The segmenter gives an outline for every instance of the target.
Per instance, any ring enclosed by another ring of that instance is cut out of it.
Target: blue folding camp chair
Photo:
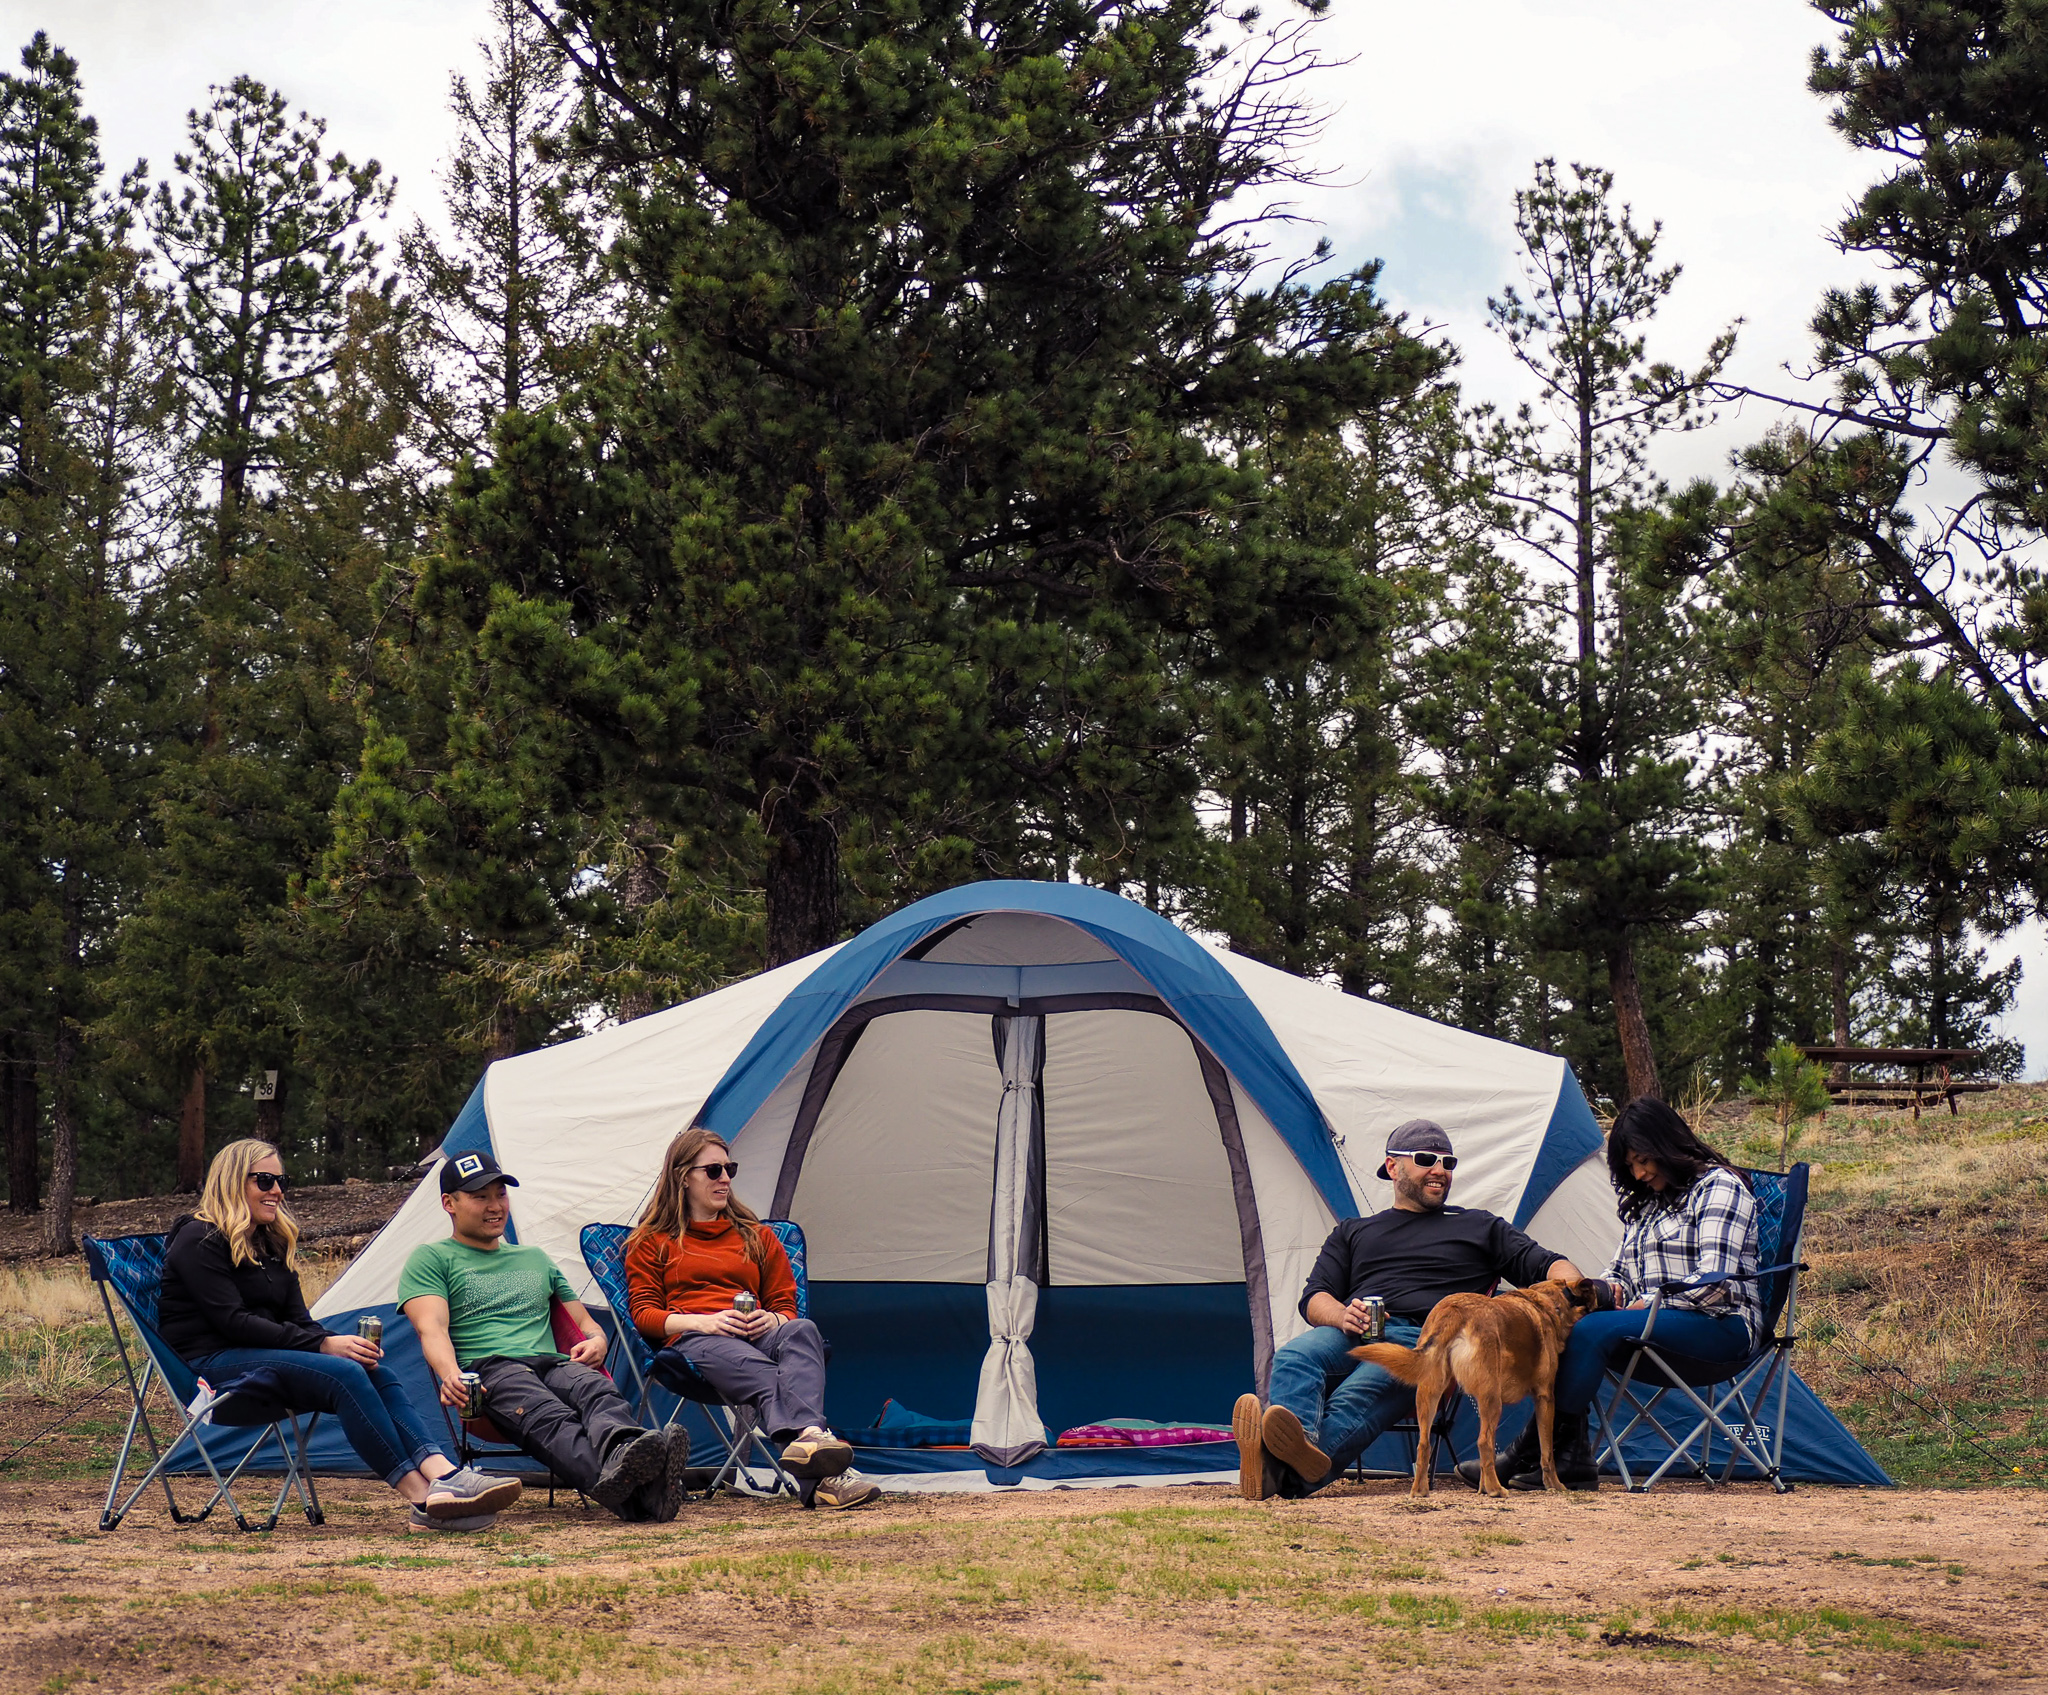
[[[1650,1294],[1648,1318],[1641,1336],[1628,1344],[1629,1359],[1606,1406],[1598,1409],[1602,1466],[1615,1469],[1630,1492],[1646,1491],[1683,1464],[1687,1475],[1725,1484],[1744,1463],[1784,1494],[1794,1487],[1781,1477],[1785,1418],[1790,1386],[1797,1280],[1806,1267],[1799,1258],[1810,1167],[1800,1162],[1788,1172],[1743,1169],[1757,1206],[1760,1269],[1753,1273],[1713,1273],[1666,1284]],[[1653,1328],[1665,1297],[1680,1290],[1757,1279],[1764,1323],[1762,1343],[1739,1366],[1707,1365],[1659,1346]],[[1654,1469],[1640,1477],[1632,1470],[1623,1445],[1631,1436],[1654,1431],[1667,1451]],[[1674,1436],[1659,1411],[1675,1396],[1672,1423],[1695,1420],[1682,1436]],[[1726,1458],[1716,1475],[1712,1465],[1716,1440],[1723,1444]],[[1758,1424],[1759,1409],[1772,1416],[1769,1425]],[[1767,1405],[1775,1387],[1776,1409]]]
[[[745,1409],[728,1406],[708,1382],[670,1351],[654,1351],[632,1322],[624,1261],[630,1226],[590,1223],[579,1233],[582,1256],[614,1318],[615,1342],[606,1363],[616,1380],[632,1382],[642,1422],[653,1422],[652,1388],[657,1385],[679,1398],[668,1422],[679,1420],[684,1404],[696,1405],[725,1456],[704,1492],[707,1499],[721,1488],[763,1497],[802,1496],[801,1487],[782,1465],[779,1455]],[[793,1270],[799,1316],[808,1317],[807,1252],[801,1228],[788,1220],[762,1220],[780,1239]],[[749,1451],[755,1453],[769,1477],[763,1486],[750,1473]],[[614,1360],[622,1362],[626,1377],[613,1367]]]
[[[307,1414],[302,1429],[298,1414],[265,1395],[237,1391],[232,1385],[204,1388],[196,1373],[158,1334],[158,1303],[168,1240],[164,1234],[141,1234],[110,1238],[82,1238],[88,1270],[99,1289],[131,1399],[131,1413],[103,1507],[100,1529],[114,1531],[152,1483],[161,1483],[174,1523],[202,1522],[224,1500],[239,1529],[270,1531],[278,1524],[287,1499],[296,1493],[311,1525],[325,1523],[307,1460],[307,1447],[319,1413]],[[281,1487],[266,1520],[253,1527],[231,1491],[269,1439],[274,1437],[284,1466]],[[214,1492],[196,1514],[181,1510],[171,1490],[166,1467],[189,1440],[214,1482]],[[260,1434],[224,1476],[206,1438],[211,1427],[259,1428]],[[153,1382],[160,1382],[176,1408],[181,1427],[168,1446],[159,1445],[145,1400]],[[139,1433],[154,1461],[124,1500],[119,1497]],[[129,1322],[142,1357],[139,1377],[115,1313],[116,1301]]]

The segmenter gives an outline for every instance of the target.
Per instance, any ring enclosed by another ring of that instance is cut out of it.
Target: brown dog
[[[1560,1354],[1581,1312],[1593,1307],[1595,1296],[1587,1281],[1568,1284],[1549,1282],[1499,1295],[1457,1294],[1442,1299],[1431,1312],[1413,1349],[1391,1342],[1372,1342],[1350,1350],[1351,1357],[1372,1362],[1402,1381],[1415,1385],[1419,1435],[1412,1496],[1429,1494],[1435,1445],[1429,1435],[1442,1396],[1455,1384],[1476,1400],[1480,1419],[1479,1454],[1483,1493],[1497,1497],[1506,1495],[1495,1470],[1495,1439],[1500,1409],[1534,1393],[1544,1488],[1564,1491],[1553,1461],[1553,1387]]]

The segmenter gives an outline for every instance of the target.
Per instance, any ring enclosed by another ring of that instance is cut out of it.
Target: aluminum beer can
[[[752,1292],[742,1289],[735,1296],[733,1302],[733,1310],[742,1316],[750,1316],[757,1310],[758,1300]]]
[[[380,1348],[383,1331],[382,1318],[367,1314],[359,1317],[357,1324],[357,1336]]]
[[[1360,1297],[1366,1309],[1364,1336],[1372,1339],[1383,1338],[1386,1326],[1386,1306],[1384,1298],[1374,1295]]]
[[[465,1398],[461,1411],[463,1417],[474,1417],[482,1411],[483,1388],[480,1376],[471,1370],[461,1373],[460,1380],[464,1386]]]

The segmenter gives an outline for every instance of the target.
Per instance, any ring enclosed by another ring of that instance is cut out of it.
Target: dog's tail
[[[1378,1365],[1398,1380],[1413,1385],[1419,1381],[1423,1369],[1418,1351],[1397,1343],[1380,1341],[1366,1344],[1349,1350],[1350,1357]]]

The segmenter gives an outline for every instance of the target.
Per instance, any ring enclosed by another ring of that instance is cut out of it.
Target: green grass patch
[[[1972,1639],[1928,1631],[1904,1621],[1825,1606],[1808,1609],[1700,1608],[1678,1604],[1656,1615],[1658,1630],[1727,1638],[1746,1637],[1759,1642],[1790,1646],[1855,1648],[1870,1651],[1919,1655],[1934,1650],[1966,1652],[1982,1646]]]
[[[360,1555],[338,1562],[341,1566],[380,1569],[418,1570],[450,1566],[456,1562],[446,1558],[416,1555],[393,1555],[374,1553]]]

